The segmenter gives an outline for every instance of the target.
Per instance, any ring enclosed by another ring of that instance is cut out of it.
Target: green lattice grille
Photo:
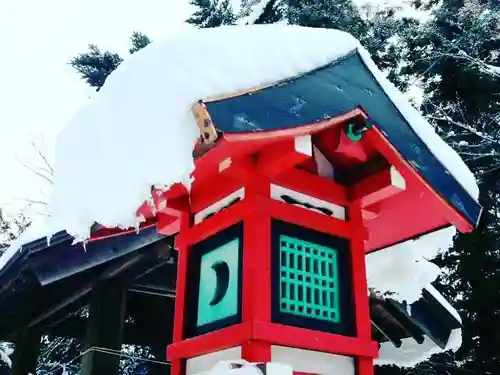
[[[338,266],[337,250],[287,236],[281,234],[280,239],[280,312],[337,323],[341,320],[339,303]]]

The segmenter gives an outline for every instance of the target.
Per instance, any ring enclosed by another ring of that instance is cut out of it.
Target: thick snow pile
[[[357,47],[357,42],[353,37],[340,31],[305,28],[279,25],[261,26],[232,26],[209,29],[185,29],[161,43],[153,43],[121,64],[109,77],[101,91],[93,98],[92,102],[63,129],[57,140],[53,195],[49,207],[52,217],[76,237],[87,237],[90,225],[96,221],[107,226],[130,227],[136,225],[135,211],[150,196],[151,185],[166,186],[187,178],[193,167],[191,153],[198,131],[190,109],[193,103],[202,98],[270,83],[308,71],[343,56]]]
[[[45,238],[49,242],[51,235],[61,230],[60,228],[52,227],[52,223],[49,219],[45,218],[40,218],[32,223],[18,238],[11,243],[9,247],[0,257],[0,270],[6,265],[16,252],[20,250],[23,245],[31,242],[37,240]]]
[[[397,348],[391,343],[382,343],[379,351],[379,355],[375,362],[378,365],[394,365],[402,367],[414,367],[419,363],[429,359],[432,355],[444,352],[450,350],[455,351],[459,349],[462,343],[461,329],[454,329],[451,333],[448,343],[444,350],[442,349],[426,336],[423,344],[418,344],[414,339],[403,339],[401,347]]]
[[[419,345],[414,339],[403,339],[401,347],[397,348],[389,342],[382,343],[379,350],[379,355],[375,363],[379,365],[396,365],[402,367],[412,367],[423,361],[428,359],[435,354],[450,350],[455,351],[459,349],[462,343],[461,329],[453,329],[447,344],[444,350],[442,349],[426,336],[423,343]],[[457,320],[461,322],[461,318],[457,312],[432,285],[427,285],[425,289],[435,297]]]
[[[404,242],[367,255],[366,260],[368,288],[398,301],[406,301],[408,305],[419,299],[424,288],[434,295],[456,318],[461,321],[460,317],[456,310],[429,284],[434,281],[441,272],[438,266],[430,262],[440,251],[445,251],[451,246],[456,230],[450,227],[421,237],[417,239]],[[426,336],[424,343],[418,344],[413,338],[403,339],[401,347],[397,348],[390,342],[382,343],[379,352],[376,364],[381,365],[391,364],[403,367],[412,367],[421,362],[428,359],[434,354],[449,350],[457,351],[461,345],[461,329],[454,329],[444,351]]]
[[[62,131],[57,141],[53,196],[48,209],[57,224],[79,239],[88,236],[90,226],[96,221],[107,226],[131,227],[137,224],[136,210],[144,200],[149,198],[151,185],[168,186],[177,181],[186,181],[193,167],[191,153],[198,131],[190,110],[193,103],[199,99],[268,84],[312,70],[358,49],[366,63],[401,111],[440,159],[473,196],[477,196],[477,187],[473,176],[456,153],[443,142],[423,118],[386,79],[354,37],[342,31],[273,24],[274,25],[231,26],[209,29],[184,29],[160,43],[153,43],[121,64],[109,77],[101,91],[95,96],[89,106],[80,112]]]
[[[382,294],[390,293],[393,299],[412,303],[420,298],[422,289],[436,279],[441,272],[439,267],[429,261],[437,256],[440,252],[445,251],[451,246],[453,238],[456,232],[455,228],[450,227],[426,235],[414,240],[404,242],[367,255],[366,260],[368,287]]]
[[[419,363],[428,359],[435,354],[450,350],[455,351],[459,349],[462,343],[462,339],[461,328],[453,329],[446,346],[443,350],[431,340],[428,336],[424,336],[424,343],[418,344],[413,338],[407,338],[402,340],[402,344],[399,348],[395,347],[392,343],[388,342],[381,343],[379,351],[379,355],[375,362],[378,365],[396,365],[402,367],[413,367]],[[426,290],[430,293],[460,322],[462,322],[461,318],[458,313],[433,286],[430,284],[425,286]]]

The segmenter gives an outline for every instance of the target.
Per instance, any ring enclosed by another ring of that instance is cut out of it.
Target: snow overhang
[[[62,230],[51,237],[50,241],[44,237],[21,246],[10,258],[0,270],[0,279],[1,291],[8,291],[10,285],[17,280],[27,277],[26,271],[33,275],[30,280],[36,280],[36,284],[26,284],[27,288],[47,285],[82,272],[153,244],[165,239],[164,235],[159,234],[154,226],[138,231],[126,232],[86,243],[74,243],[74,238]]]
[[[421,298],[411,304],[396,301],[389,298],[371,297],[371,313],[372,327],[375,337],[380,343],[379,359],[375,362],[380,365],[387,364],[394,364],[404,367],[411,367],[437,353],[447,350],[457,350],[461,344],[461,332],[462,324],[461,319],[457,312],[432,285],[428,285],[422,292]]]

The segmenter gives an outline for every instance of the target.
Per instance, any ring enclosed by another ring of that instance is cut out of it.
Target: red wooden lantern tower
[[[178,183],[168,191],[154,194],[158,230],[168,235],[177,233],[178,269],[173,343],[168,348],[167,355],[172,364],[172,375],[190,375],[207,372],[219,361],[241,358],[253,362],[283,362],[292,366],[297,373],[357,375],[371,375],[379,344],[372,340],[365,258],[366,253],[387,247],[451,225],[462,231],[471,231],[479,217],[480,207],[456,182],[416,135],[394,122],[388,125],[373,119],[360,107],[316,121],[306,121],[308,110],[283,111],[273,100],[281,94],[269,94],[270,88],[247,96],[243,105],[241,99],[246,93],[232,98],[198,103],[192,108],[202,135],[194,151],[195,164],[194,181],[189,191]],[[254,119],[276,119],[256,131],[242,113],[256,110]],[[298,78],[289,92],[296,93],[302,86]],[[143,216],[151,215],[146,204],[139,210]],[[442,177],[433,177],[431,168]],[[226,119],[235,120],[229,128]],[[390,116],[401,121],[396,112]]]

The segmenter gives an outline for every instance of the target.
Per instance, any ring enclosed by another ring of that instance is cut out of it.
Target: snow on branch
[[[3,362],[10,368],[12,367],[12,362],[10,358],[4,351],[0,349],[0,360]]]
[[[29,211],[29,215],[43,216],[47,216],[48,200],[46,189],[51,189],[54,183],[53,184],[54,169],[50,162],[46,152],[44,151],[43,138],[38,141],[31,140],[29,143],[29,155],[23,155],[23,157],[15,153],[15,157],[19,164],[21,165],[39,181],[34,183],[39,187],[39,193],[36,198],[32,197],[20,197],[13,200],[17,201],[26,206],[20,209],[23,212]]]
[[[275,2],[275,0],[251,0],[245,5],[247,6],[242,7],[241,14],[240,18],[235,22],[239,25],[253,25],[259,18],[263,13],[266,8],[271,2]]]
[[[469,62],[470,66],[476,69],[485,74],[500,78],[500,67],[495,65],[489,64],[483,60],[469,55],[468,53],[460,49],[457,53],[451,53],[447,52],[445,53],[441,53],[437,52],[426,58],[433,60],[443,58],[445,57],[454,59]]]
[[[500,132],[499,115],[487,115],[482,119],[473,124],[468,121],[463,114],[458,103],[452,105],[454,114],[462,114],[463,121],[458,120],[449,115],[446,109],[429,101],[428,103],[433,107],[434,113],[426,116],[427,120],[434,124],[438,132],[441,133],[442,138],[448,141],[457,151],[465,161],[477,160],[484,158],[498,158],[500,163]],[[445,130],[438,125],[445,121],[448,125]]]
[[[23,160],[16,154],[16,158],[20,164],[35,175],[51,185],[53,185],[53,178],[54,170],[49,162],[45,152],[43,151],[41,147],[37,145],[35,141],[30,141],[30,146],[35,152],[35,158],[41,161],[40,165],[34,165]]]

